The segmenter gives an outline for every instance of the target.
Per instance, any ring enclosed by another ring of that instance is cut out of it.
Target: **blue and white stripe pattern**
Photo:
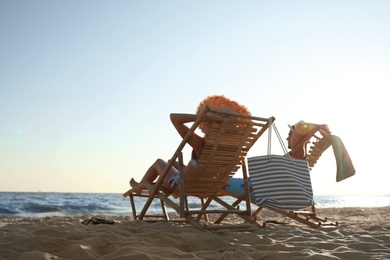
[[[306,160],[300,159],[296,159],[278,155],[267,155],[248,158],[248,169],[257,205],[286,211],[297,210],[312,206],[313,202],[313,195],[308,164]]]

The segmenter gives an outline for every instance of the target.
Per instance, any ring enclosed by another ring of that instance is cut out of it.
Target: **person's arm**
[[[187,123],[194,122],[198,116],[193,114],[172,114],[171,113],[170,118],[174,126],[182,138],[184,138],[190,129],[189,127],[185,125]],[[195,151],[197,157],[198,157],[203,149],[204,145],[204,141],[202,137],[201,137],[195,133],[194,132],[188,142],[188,143]]]
[[[289,153],[291,157],[298,159],[305,159],[306,155],[306,145],[308,140],[307,140],[304,142],[302,142],[305,137],[304,135],[301,135],[294,131],[291,136],[291,149]]]

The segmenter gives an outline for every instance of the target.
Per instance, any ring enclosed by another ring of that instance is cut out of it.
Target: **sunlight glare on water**
[[[333,196],[315,196],[315,202],[318,207],[375,207],[382,207],[390,205],[390,196]]]

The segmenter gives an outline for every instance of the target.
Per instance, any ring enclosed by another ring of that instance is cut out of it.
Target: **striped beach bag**
[[[286,155],[271,155],[271,127],[269,128],[268,149],[267,155],[248,158],[248,169],[257,205],[270,208],[287,211],[300,210],[304,208],[312,206],[313,202],[313,194],[308,164],[307,160],[291,158],[288,154],[287,150],[274,124],[272,125]]]

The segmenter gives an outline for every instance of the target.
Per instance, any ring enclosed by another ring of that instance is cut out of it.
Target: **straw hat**
[[[202,100],[198,106],[196,113],[199,114],[206,106],[210,106],[212,109],[216,110],[220,110],[225,112],[243,114],[247,115],[251,115],[250,111],[243,105],[226,97],[223,95],[213,95],[207,97],[203,100]],[[202,123],[198,126],[204,133],[206,132],[205,125],[206,124]]]
[[[301,120],[300,121],[293,125],[290,125],[288,124],[289,129],[292,131],[294,131],[294,130],[297,126],[301,124],[305,124],[305,121]]]

